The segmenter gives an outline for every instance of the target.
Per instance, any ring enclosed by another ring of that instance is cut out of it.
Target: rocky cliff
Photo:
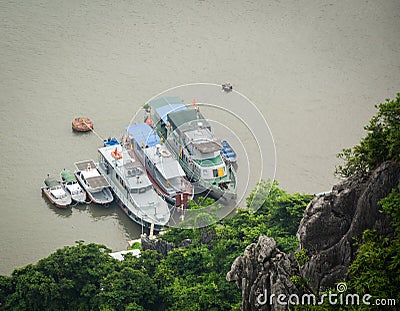
[[[143,251],[148,250],[154,250],[164,256],[167,256],[168,252],[169,252],[178,247],[185,247],[191,244],[193,242],[189,239],[184,240],[176,246],[173,244],[168,242],[161,239],[150,239],[146,234],[142,234],[141,237],[141,243],[142,249]]]
[[[378,201],[387,196],[391,190],[400,183],[400,166],[393,162],[385,162],[367,176],[354,176],[334,186],[330,193],[316,197],[310,202],[305,211],[297,232],[300,248],[307,249],[309,260],[301,266],[297,263],[292,254],[288,255],[279,251],[273,239],[261,236],[258,242],[248,246],[243,255],[235,260],[227,276],[228,281],[234,281],[242,291],[242,310],[276,310],[285,309],[285,306],[276,304],[276,299],[271,303],[263,303],[263,293],[267,292],[269,296],[283,294],[287,297],[291,294],[300,293],[302,289],[298,288],[293,282],[291,276],[300,275],[306,280],[308,289],[313,292],[318,292],[328,288],[334,287],[335,283],[344,279],[348,268],[354,258],[358,247],[356,242],[360,241],[363,231],[367,229],[375,229],[382,235],[391,235],[390,219],[379,211]]]

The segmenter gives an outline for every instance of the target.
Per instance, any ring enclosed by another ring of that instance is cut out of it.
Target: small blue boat
[[[108,139],[104,139],[104,147],[119,145],[120,143],[117,138],[113,137],[114,138],[109,137]]]
[[[221,155],[225,162],[231,163],[233,164],[237,162],[237,157],[236,153],[232,148],[229,143],[225,140],[222,140],[221,143],[222,146]]]

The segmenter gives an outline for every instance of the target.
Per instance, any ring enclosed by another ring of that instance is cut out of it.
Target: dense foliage
[[[387,237],[378,236],[375,231],[366,230],[363,235],[363,242],[358,251],[356,258],[349,268],[350,287],[356,293],[360,295],[368,294],[372,296],[371,301],[375,299],[396,299],[396,303],[400,303],[400,206],[400,184],[398,188],[393,190],[389,196],[381,200],[382,210],[386,213],[391,216],[394,230],[393,236]],[[377,311],[381,308],[375,307]]]
[[[387,160],[392,160],[400,162],[400,93],[398,93],[396,99],[392,100],[386,99],[386,102],[375,106],[378,110],[377,113],[364,128],[368,134],[361,140],[359,145],[357,145],[352,148],[344,149],[337,156],[345,161],[344,165],[337,166],[335,174],[342,177],[348,177],[357,173],[365,173],[375,168],[381,163]]]
[[[259,193],[265,200],[260,209],[254,213],[246,209],[239,209],[236,215],[212,226],[199,229],[171,229],[161,238],[177,244],[185,239],[192,239],[191,245],[173,250],[165,258],[154,251],[144,251],[139,259],[128,255],[122,263],[114,259],[107,254],[110,250],[101,245],[91,244],[86,245],[79,241],[75,247],[65,247],[37,263],[14,271],[10,277],[0,276],[0,310],[183,310],[238,310],[242,296],[235,284],[227,282],[225,278],[234,259],[243,253],[246,246],[258,240],[259,235],[267,235],[275,238],[280,248],[285,251],[293,251],[297,246],[296,231],[304,210],[311,197],[303,194],[289,194],[278,188],[276,181],[272,185],[264,181],[259,186]],[[255,196],[253,192],[249,199]]]
[[[371,295],[370,305],[361,304],[357,306],[351,305],[334,305],[326,303],[320,306],[297,306],[295,310],[383,310],[398,310],[400,301],[400,184],[388,196],[380,201],[382,212],[390,216],[394,234],[387,236],[379,236],[376,231],[370,230],[365,231],[354,261],[349,267],[346,282],[349,293],[357,294],[361,297],[366,294]],[[350,149],[345,149],[338,156],[345,161],[344,166],[337,166],[336,173],[342,177],[346,177],[361,173],[362,174],[372,170],[385,161],[390,160],[400,163],[400,92],[394,101],[387,99],[385,103],[377,105],[378,111],[365,128],[368,134],[361,140],[360,144]],[[377,298],[381,304],[381,299],[385,300],[386,306],[377,305]],[[335,289],[331,289],[331,293],[335,293]]]

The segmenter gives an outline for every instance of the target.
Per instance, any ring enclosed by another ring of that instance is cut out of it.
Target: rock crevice
[[[278,305],[274,302],[261,305],[257,302],[258,295],[266,288],[268,295],[278,295],[283,294],[287,296],[300,293],[301,289],[297,288],[292,281],[291,276],[301,275],[303,280],[307,280],[307,287],[315,293],[334,287],[335,283],[345,279],[348,267],[354,259],[358,246],[356,242],[361,240],[362,234],[366,229],[372,229],[385,236],[392,234],[389,217],[380,212],[379,201],[390,193],[400,182],[400,166],[394,162],[389,161],[382,164],[372,172],[364,176],[359,175],[351,177],[334,186],[330,193],[316,197],[311,201],[305,210],[297,232],[300,248],[306,249],[310,259],[303,266],[299,267],[293,258],[293,254],[288,255],[277,250],[275,240],[261,235],[258,242],[248,246],[242,256],[236,258],[227,276],[228,281],[235,282],[242,291],[242,310],[283,310],[286,306]]]

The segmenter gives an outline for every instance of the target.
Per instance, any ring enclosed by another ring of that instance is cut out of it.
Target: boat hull
[[[69,194],[74,202],[79,203],[86,203],[87,201],[87,192],[82,189],[83,192],[77,194],[73,194],[70,190],[68,186],[69,185],[63,184],[62,186],[67,193],[69,193]]]
[[[107,205],[113,202],[113,196],[110,190],[111,189],[106,188],[102,190],[98,192],[93,193],[89,191],[88,194],[89,197],[91,201],[92,202],[96,204],[103,205]]]
[[[75,172],[75,176],[80,184],[86,192],[91,202],[101,205],[105,206],[111,203],[114,199],[112,194],[110,188],[104,188],[100,191],[93,192],[89,190],[86,186],[86,185],[82,179],[80,173],[80,171],[76,171],[78,172]]]
[[[137,224],[145,228],[150,229],[151,229],[151,223],[142,219],[134,214],[129,209],[118,197],[115,193],[114,193],[116,196],[116,202],[117,204],[126,215],[133,221]],[[164,226],[156,224],[155,226],[154,224],[154,232],[158,233],[158,232],[162,231],[163,227]]]
[[[42,187],[41,189],[43,194],[44,194],[51,203],[52,204],[59,208],[64,209],[66,209],[72,202],[72,200],[70,196],[64,199],[57,199],[52,196],[49,188],[47,187]]]
[[[83,194],[79,195],[71,195],[72,199],[73,200],[77,203],[87,203],[87,195],[85,191]]]
[[[111,185],[111,190],[114,195],[115,200],[118,205],[125,214],[133,221],[139,225],[149,229],[151,228],[152,222],[148,221],[139,215],[137,211],[139,209],[133,205],[130,207],[127,206],[127,204],[131,204],[126,197],[128,195],[123,190],[117,187],[113,180],[112,174],[113,174],[111,169],[108,174],[104,169],[104,168],[101,164],[97,167],[103,174],[106,179]],[[165,226],[167,222],[163,223],[154,224],[154,231],[158,232],[162,230],[163,226]]]
[[[128,152],[129,154],[139,161],[144,168],[146,172],[148,177],[152,184],[155,190],[160,197],[170,205],[176,206],[176,196],[182,194],[186,197],[185,201],[193,199],[194,195],[194,187],[190,183],[190,182],[185,179],[185,187],[188,192],[182,192],[180,191],[175,193],[175,195],[172,195],[164,190],[160,184],[162,182],[156,178],[156,168],[151,169],[145,165],[144,161],[145,157],[147,159],[145,154],[143,152],[139,157],[138,151],[134,148]]]

